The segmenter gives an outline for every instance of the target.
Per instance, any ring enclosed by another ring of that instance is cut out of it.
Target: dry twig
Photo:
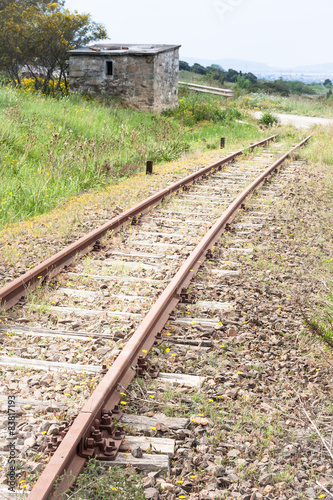
[[[325,440],[320,433],[316,425],[313,421],[305,408],[301,398],[299,394],[294,388],[291,383],[287,381],[297,396],[301,404],[303,410],[306,416],[311,424],[318,435],[323,444],[328,452],[332,460],[333,460],[333,455],[327,444]]]

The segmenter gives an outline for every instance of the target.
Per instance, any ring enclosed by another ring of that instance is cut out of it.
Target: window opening
[[[106,75],[109,76],[113,76],[113,61],[106,61]]]

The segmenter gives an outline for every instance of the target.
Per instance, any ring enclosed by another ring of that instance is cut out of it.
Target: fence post
[[[147,161],[146,166],[146,175],[150,174],[149,175],[153,174],[153,161]]]

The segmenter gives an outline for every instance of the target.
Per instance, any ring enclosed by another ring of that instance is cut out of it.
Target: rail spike
[[[143,377],[147,374],[152,378],[157,378],[159,374],[160,371],[157,365],[149,365],[145,358],[141,355],[138,358],[136,370],[137,376],[142,377]]]
[[[180,294],[180,303],[187,304],[195,304],[196,302],[195,296],[194,294],[190,294],[186,288],[182,288]]]

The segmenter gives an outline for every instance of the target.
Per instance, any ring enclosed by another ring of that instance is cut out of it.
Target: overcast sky
[[[333,62],[332,45],[333,0],[151,0],[66,0],[67,8],[83,13],[91,13],[94,20],[105,24],[111,41],[115,43],[155,43],[182,44],[180,59],[188,57],[213,60],[229,58],[245,59],[285,68],[303,65]]]

